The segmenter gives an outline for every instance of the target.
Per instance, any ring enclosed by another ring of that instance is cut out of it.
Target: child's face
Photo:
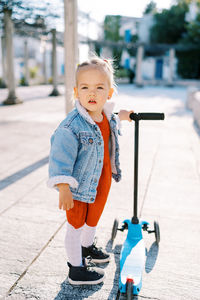
[[[75,94],[76,98],[78,98],[81,104],[91,115],[97,113],[97,114],[102,112],[104,104],[106,103],[107,99],[111,99],[113,92],[113,88],[110,87],[110,84],[108,79],[108,75],[102,70],[98,68],[86,68],[84,69],[79,71],[77,79],[77,85],[74,89]]]

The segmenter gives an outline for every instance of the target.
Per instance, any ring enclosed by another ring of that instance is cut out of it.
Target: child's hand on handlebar
[[[118,116],[120,120],[120,121],[125,120],[129,121],[130,123],[132,121],[129,116],[130,116],[131,113],[135,113],[134,112],[133,110],[129,111],[125,110],[120,110],[118,114]]]

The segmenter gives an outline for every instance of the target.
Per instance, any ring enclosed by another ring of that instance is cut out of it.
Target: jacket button
[[[93,143],[93,139],[92,138],[88,138],[90,139],[88,140],[91,145]]]
[[[93,198],[89,199],[92,201],[95,199]]]
[[[101,142],[97,143],[100,145],[101,145]]]
[[[97,179],[95,177],[94,182],[95,183],[97,183]]]
[[[101,163],[101,160],[99,160],[99,163]]]

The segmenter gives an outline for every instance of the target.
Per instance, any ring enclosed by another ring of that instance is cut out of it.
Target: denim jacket
[[[93,120],[88,113],[80,103],[76,100],[76,106],[60,124],[51,137],[51,148],[49,160],[49,179],[47,183],[49,187],[56,187],[57,184],[62,183],[68,183],[74,199],[84,202],[91,203],[95,202],[96,192],[103,165],[104,155],[104,147],[102,134],[97,124]],[[104,111],[109,121],[111,134],[109,143],[112,172],[112,177],[118,182],[121,178],[121,171],[119,167],[119,153],[118,132],[117,121],[115,115],[109,112],[105,107]]]

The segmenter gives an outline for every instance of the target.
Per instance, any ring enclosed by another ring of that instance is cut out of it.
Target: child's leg
[[[81,243],[83,247],[88,247],[92,245],[93,244],[96,231],[96,226],[92,227],[87,225],[88,224],[85,224],[82,231],[81,239]]]
[[[82,245],[83,247],[87,247],[91,246],[94,242],[94,239],[96,231],[96,226],[99,220],[104,208],[106,200],[104,198],[103,201],[97,196],[94,203],[92,204],[88,204],[86,220],[86,222],[83,228],[82,235],[82,240],[81,238]]]
[[[86,222],[83,228],[82,235],[82,240],[81,240],[83,248],[84,247],[88,247],[92,245],[93,244],[96,231],[96,227],[97,225],[104,208],[106,201],[106,199],[101,198],[100,200],[98,196],[97,194],[97,196],[94,203],[92,204],[88,204],[87,214],[86,218]]]
[[[97,190],[97,194],[95,200],[95,202],[91,204],[88,204],[87,214],[86,219],[86,224],[90,227],[96,227],[102,214],[108,197],[110,186],[110,185],[108,182],[104,187],[102,178],[100,178],[100,181]],[[111,181],[110,182],[111,184]]]
[[[74,266],[81,266],[82,264],[82,260],[81,241],[81,235],[83,227],[83,226],[77,229],[76,229],[71,225],[68,222],[67,224],[67,228],[65,238],[65,248],[66,250],[69,263]]]
[[[87,203],[79,202],[81,201],[74,200],[74,207],[66,212],[68,222],[67,225],[67,229],[65,239],[65,246],[68,258],[69,263],[73,266],[78,266],[82,265],[82,261],[81,242],[81,235],[85,222],[87,211]]]
[[[79,201],[74,200],[74,207],[68,211],[66,211],[68,221],[67,226],[67,230],[65,240],[65,245],[68,257],[68,264],[69,270],[68,279],[69,283],[73,285],[92,284],[97,284],[101,283],[104,279],[104,274],[103,270],[86,265],[85,259],[82,263],[81,233],[82,233],[83,226],[85,222],[87,210],[87,204]]]
[[[102,193],[97,193],[97,195],[94,203],[92,204],[88,204],[87,214],[86,219],[86,223],[83,229],[82,234],[82,253],[83,257],[91,256],[92,257],[92,261],[96,263],[104,263],[109,261],[111,256],[100,248],[96,248],[98,247],[94,244],[94,238],[96,230],[96,227],[101,216],[107,199],[108,194]]]

